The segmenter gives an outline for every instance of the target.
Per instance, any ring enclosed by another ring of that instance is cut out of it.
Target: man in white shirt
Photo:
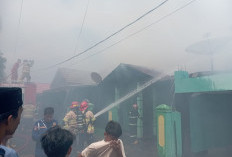
[[[106,126],[104,136],[104,140],[96,142],[91,144],[80,153],[82,154],[79,154],[79,157],[126,157],[124,149],[123,142],[119,139],[118,139],[122,134],[122,132],[121,127],[119,123],[114,121],[109,121]]]

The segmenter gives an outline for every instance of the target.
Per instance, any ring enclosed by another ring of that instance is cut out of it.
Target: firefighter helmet
[[[82,101],[80,107],[80,111],[83,111],[87,109],[88,107],[88,102],[86,101]]]
[[[78,101],[73,101],[71,105],[70,104],[70,108],[75,108],[81,105],[79,103]]]
[[[134,107],[132,108],[138,108],[138,105],[136,104],[131,105]]]

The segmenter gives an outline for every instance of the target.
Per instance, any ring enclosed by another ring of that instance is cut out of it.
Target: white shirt
[[[84,157],[118,157],[117,155],[118,153],[111,147],[110,146],[110,142],[107,142],[103,140],[101,141],[99,141],[91,144],[82,151],[81,155]],[[119,139],[122,152],[123,157],[126,157],[124,149],[123,142]]]
[[[16,151],[11,148],[6,147],[2,145],[0,145],[0,149],[1,148],[5,150],[5,154],[4,157],[18,157],[18,156],[16,152]]]

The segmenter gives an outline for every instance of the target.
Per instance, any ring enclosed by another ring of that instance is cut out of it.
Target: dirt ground
[[[32,140],[31,135],[31,130],[18,130],[10,141],[10,142],[13,147],[18,153],[19,157],[34,157],[35,142]],[[156,149],[154,144],[155,143],[151,144],[152,142],[148,140],[147,141],[143,141],[137,144],[130,144],[125,141],[127,140],[123,140],[126,154],[127,157],[153,157],[151,156],[156,157]]]
[[[10,143],[13,149],[14,149],[18,152],[19,156],[20,157],[34,157],[35,142],[32,140],[31,135],[32,128],[24,129],[20,126],[16,132],[14,136],[10,141]],[[155,141],[152,139],[144,139],[137,144],[132,144],[127,142],[126,138],[122,137],[123,142],[124,144],[126,155],[128,157],[158,157]],[[232,146],[227,146],[227,147],[211,149],[207,151],[199,153],[188,155],[185,157],[231,157],[232,151]],[[96,137],[97,141],[99,138]]]

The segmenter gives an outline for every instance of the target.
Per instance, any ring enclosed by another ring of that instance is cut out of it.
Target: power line
[[[83,29],[83,27],[87,13],[89,4],[89,0],[88,0],[85,12],[84,17],[82,21],[82,23],[80,31],[78,36],[76,46],[75,44],[74,55],[76,54],[76,53],[79,42],[78,42],[80,39],[81,34]]]
[[[154,25],[160,22],[170,16],[183,9],[191,4],[197,0],[192,0],[188,2],[182,6],[173,11],[166,15],[162,17],[156,21],[137,31],[129,35],[113,44],[95,53],[91,55],[86,57],[77,63],[71,64],[74,65],[80,63],[83,61],[88,59],[89,58],[104,52],[114,46],[134,36],[135,35],[140,33]],[[44,69],[40,69],[40,71],[48,69],[55,67],[56,66],[52,66]]]
[[[82,60],[77,63],[79,63],[91,57],[99,54],[102,53],[108,49],[109,49],[114,46],[124,41],[125,40],[126,40],[137,34],[142,32],[152,26],[160,22],[166,18],[170,16],[183,9],[191,4],[195,1],[197,0],[192,0],[190,1],[184,5],[179,8],[178,8],[170,13],[162,17],[156,21],[151,24],[150,24],[143,28],[129,35],[113,44],[93,54],[89,56],[88,56]],[[74,65],[73,63],[72,65]]]
[[[20,7],[20,11],[18,23],[17,29],[16,34],[17,32],[16,36],[16,40],[14,52],[13,56],[16,52],[18,43],[19,35],[20,26],[22,17],[22,13],[23,9],[24,0],[22,0],[21,3]],[[14,73],[12,72],[6,76],[6,80]],[[19,69],[21,66],[20,64]]]
[[[24,0],[21,1],[20,13],[18,23],[17,31],[16,34],[17,32],[16,36],[16,40],[14,53],[16,53],[18,43],[19,37],[19,33],[22,16],[22,13]]]
[[[44,70],[52,68],[62,64],[71,60],[74,58],[75,58],[83,54],[97,46],[102,43],[106,41],[112,37],[119,33],[128,27],[132,25],[143,18],[147,15],[149,14],[163,5],[170,0],[166,0],[164,1],[154,8],[150,10],[138,18],[132,22],[128,24],[114,33],[102,40],[90,47],[76,55],[73,56],[63,61],[56,64],[55,64],[43,69]]]

